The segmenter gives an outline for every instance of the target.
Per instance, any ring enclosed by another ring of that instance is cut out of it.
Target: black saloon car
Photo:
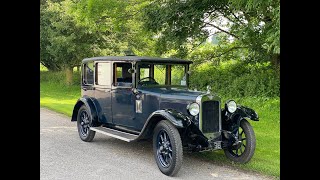
[[[248,120],[258,121],[258,116],[255,111],[247,107],[236,104],[234,100],[228,100],[221,109],[221,99],[208,88],[207,92],[194,91],[189,89],[189,65],[193,62],[180,59],[131,56],[122,56],[116,57],[109,56],[88,58],[82,60],[81,89],[81,97],[76,103],[74,107],[71,121],[77,121],[78,132],[81,140],[88,142],[92,141],[96,132],[100,133],[129,142],[145,139],[152,139],[155,160],[161,172],[172,177],[178,172],[182,164],[183,150],[188,151],[224,150],[227,157],[236,162],[245,163],[251,159],[254,153],[256,144],[254,131]]]

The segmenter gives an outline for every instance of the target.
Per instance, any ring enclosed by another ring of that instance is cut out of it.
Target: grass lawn
[[[249,97],[245,98],[233,98],[239,103],[252,108],[257,111],[260,118],[260,122],[249,121],[254,128],[256,136],[257,142],[255,154],[249,163],[243,165],[235,164],[228,160],[224,155],[223,151],[210,152],[194,153],[194,156],[225,165],[229,165],[241,169],[249,170],[272,176],[279,178],[280,174],[280,102],[279,98],[274,98],[270,99],[266,98],[258,98]],[[40,81],[40,105],[64,114],[71,116],[73,107],[80,95],[80,89],[79,85],[67,86],[57,83],[51,83],[43,81]],[[224,97],[223,102],[226,100]]]
[[[78,86],[65,86],[55,83],[41,82],[40,85],[40,106],[62,113],[71,117],[73,109],[74,106],[77,100],[80,96],[80,87]]]

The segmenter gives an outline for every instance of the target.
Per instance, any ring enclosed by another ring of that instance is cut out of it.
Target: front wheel
[[[252,127],[248,121],[244,119],[240,122],[240,126],[239,129],[236,134],[240,143],[236,145],[230,146],[226,149],[224,150],[226,157],[230,159],[235,162],[243,163],[247,163],[251,159],[254,154],[255,149],[256,145],[256,140],[254,132]]]
[[[183,152],[181,139],[180,135],[178,131],[169,121],[163,120],[156,125],[156,126],[154,130],[153,139],[153,146],[154,156],[158,167],[162,173],[166,175],[171,176],[175,175],[179,170],[181,168],[183,156]]]

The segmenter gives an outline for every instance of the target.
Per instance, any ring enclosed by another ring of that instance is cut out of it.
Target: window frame
[[[82,85],[89,86],[93,86],[95,83],[95,65],[94,61],[88,61],[90,62],[83,63],[82,66]],[[89,63],[93,63],[93,83],[91,84],[85,82],[85,79],[87,79],[87,66]]]
[[[132,73],[131,75],[132,81],[131,83],[127,83],[127,84],[131,84],[131,86],[122,86],[116,85],[116,78],[117,78],[116,74],[117,70],[116,72],[116,66],[117,68],[116,64],[131,64],[131,68],[134,69],[134,63],[133,63],[129,61],[113,61],[112,64],[112,88],[130,88],[130,89],[134,87],[135,86],[135,82],[134,80],[136,76],[135,73]]]
[[[113,82],[112,81],[113,77],[112,76],[112,64],[111,62],[103,61],[95,61],[94,66],[95,67],[94,70],[94,86],[97,87],[111,88],[111,86]],[[101,63],[109,63],[110,67],[109,72],[110,73],[106,75],[109,76],[110,82],[111,83],[106,85],[102,85],[96,84],[99,82],[97,81],[98,75],[98,64]]]
[[[155,65],[165,65],[166,69],[165,70],[165,84],[161,85],[149,86],[144,86],[147,87],[189,87],[189,74],[187,73],[189,70],[189,64],[181,63],[168,63],[164,62],[162,63],[156,62],[158,63],[150,62],[140,62],[136,64],[137,68],[136,69],[136,82],[138,82],[140,78],[140,66],[143,65],[151,65],[153,70],[154,71],[149,73],[154,79],[154,75]],[[172,79],[171,74],[172,76],[172,65],[182,65],[184,66],[184,70],[186,74],[186,85],[172,85],[171,83]],[[170,79],[167,78],[171,77],[170,78]],[[139,86],[137,85],[136,85],[137,87]],[[150,69],[151,71],[151,68]]]

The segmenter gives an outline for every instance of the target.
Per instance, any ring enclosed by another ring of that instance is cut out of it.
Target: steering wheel
[[[154,84],[158,84],[154,78],[150,77],[146,77],[141,79],[138,81],[138,84],[144,86],[142,85]],[[148,79],[150,80],[147,81],[143,81],[147,79]]]

